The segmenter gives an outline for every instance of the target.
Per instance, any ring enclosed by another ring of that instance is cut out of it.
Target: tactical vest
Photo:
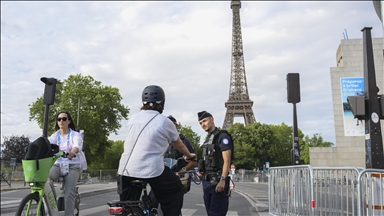
[[[210,172],[214,171],[218,171],[222,169],[224,161],[223,162],[222,152],[220,148],[219,137],[221,133],[227,133],[231,138],[230,134],[225,130],[221,130],[215,129],[215,131],[207,139],[203,145],[203,153],[202,158],[203,156],[205,170]],[[233,154],[234,156],[233,149],[232,148],[231,157],[233,161]],[[233,142],[232,137],[231,140]]]
[[[171,144],[170,144],[165,154],[164,153],[164,158],[168,158],[177,159],[183,156],[183,154],[175,149],[175,147]],[[185,137],[184,136],[180,134],[180,138],[183,142],[184,143],[183,139],[185,139]]]

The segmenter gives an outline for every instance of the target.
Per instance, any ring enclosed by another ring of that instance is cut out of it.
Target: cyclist
[[[168,158],[177,159],[184,156],[181,152],[176,149],[175,148],[172,144],[169,144],[169,146],[164,156],[164,158]],[[181,134],[179,134],[179,136],[183,143],[188,149],[191,153],[195,153],[195,152],[190,142],[186,137]],[[172,170],[176,172],[182,171],[185,172],[195,168],[194,167],[196,166],[196,162],[192,161],[191,161],[185,166],[178,170]],[[151,207],[154,208],[158,208],[158,202],[152,191],[151,191],[149,195],[151,198]],[[169,118],[177,129],[178,126],[177,121],[172,115],[170,115],[166,118]],[[184,188],[188,187],[187,185],[183,185]],[[189,184],[191,183],[190,178],[189,180]]]
[[[176,129],[171,120],[160,114],[164,111],[165,98],[165,94],[162,88],[156,85],[150,85],[145,87],[142,93],[142,101],[143,105],[140,112],[132,115],[126,124],[127,133],[124,145],[124,151],[121,156],[118,171],[118,192],[120,196],[120,201],[131,200],[140,200],[141,188],[134,187],[129,183],[133,180],[143,180],[149,183],[154,194],[160,203],[162,211],[166,216],[178,216],[181,212],[183,201],[184,192],[180,180],[170,169],[164,165],[164,155],[170,142],[179,151],[184,154],[187,162],[196,156],[190,153],[182,142]]]
[[[83,154],[78,154],[82,148],[83,143],[81,134],[75,131],[75,125],[69,112],[65,111],[61,111],[56,117],[56,123],[55,128],[58,130],[48,138],[51,144],[56,144],[60,147],[60,151],[64,151],[68,153],[67,158],[60,157],[56,161],[54,165],[51,169],[49,175],[50,183],[53,188],[53,182],[58,180],[59,176],[64,174],[65,182],[65,192],[64,196],[65,204],[65,216],[74,216],[75,202],[76,185],[82,171],[82,167],[81,162],[86,158],[81,158]]]

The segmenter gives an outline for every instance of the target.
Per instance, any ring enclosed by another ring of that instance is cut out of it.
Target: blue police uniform
[[[170,158],[177,159],[184,156],[183,155],[183,154],[176,149],[174,148],[172,144],[171,143],[167,151],[164,156],[164,158]],[[181,134],[180,133],[180,138],[185,146],[186,146],[190,153],[195,153],[195,152],[190,142],[186,137]],[[178,170],[174,170],[175,172],[180,171]]]
[[[222,167],[223,163],[222,158],[222,151],[228,150],[232,150],[232,156],[233,154],[233,142],[231,136],[226,132],[220,131],[216,128],[207,138],[204,144],[203,148],[207,149],[208,145],[216,145],[214,152],[219,153],[221,160],[215,162],[207,161],[211,159],[207,159],[207,150],[203,151],[203,158],[205,166],[205,170],[202,183],[203,185],[203,194],[205,207],[207,212],[208,216],[224,216],[227,214],[229,202],[229,177],[227,177],[227,182],[223,191],[216,193],[215,190],[217,184],[221,177]],[[211,166],[218,162],[218,168],[216,169]]]

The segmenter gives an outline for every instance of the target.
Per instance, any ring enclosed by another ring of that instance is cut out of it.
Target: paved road
[[[268,210],[268,185],[264,183],[254,184],[256,183],[246,183],[236,182],[235,187],[233,191],[233,199],[235,196],[239,197],[239,195],[245,198],[254,208],[256,210],[255,215],[264,216],[269,215]],[[24,186],[23,182],[12,182],[12,188],[2,182],[1,187],[1,215],[3,216],[14,215],[14,210],[11,212],[9,212],[11,207],[15,208],[21,200],[20,196],[23,197],[30,192],[28,186]],[[82,199],[93,196],[115,192],[116,190],[116,183],[103,183],[83,184],[79,184],[79,191],[81,195]],[[183,215],[187,216],[191,216],[197,213],[197,208],[183,208]],[[234,215],[239,215],[237,211],[229,211],[227,215],[236,216]],[[97,212],[98,209],[95,208],[87,210]],[[87,211],[82,211],[80,212],[84,213]],[[103,208],[105,207],[96,207],[98,208]]]

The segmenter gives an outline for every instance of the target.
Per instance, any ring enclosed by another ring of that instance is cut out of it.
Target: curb
[[[18,190],[26,189],[30,189],[30,186],[28,184],[27,182],[25,186],[11,187],[13,186],[5,186],[5,189],[4,186],[1,186],[1,191],[5,191]],[[82,182],[78,182],[77,185],[81,185],[85,183]],[[55,185],[56,187],[56,183],[54,183]]]
[[[14,187],[3,188],[2,186],[1,191],[5,191],[18,190],[26,189],[30,189],[30,187],[29,186],[23,186],[25,187],[20,187],[12,188]]]

